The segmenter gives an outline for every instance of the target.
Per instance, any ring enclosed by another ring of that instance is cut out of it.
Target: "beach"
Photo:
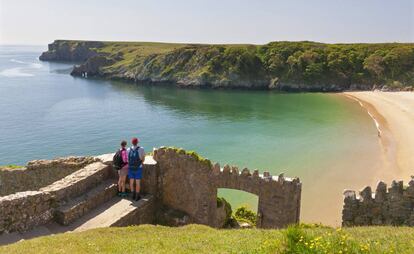
[[[385,166],[383,172],[378,172],[377,180],[385,180],[389,185],[391,180],[403,180],[407,184],[414,171],[414,92],[390,92],[370,91],[368,92],[346,92],[345,95],[356,100],[366,109],[377,125],[379,139],[383,148]]]

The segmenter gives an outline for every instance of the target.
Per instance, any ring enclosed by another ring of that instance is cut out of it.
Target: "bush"
[[[250,210],[245,206],[240,206],[242,207],[237,208],[233,216],[236,221],[241,222],[246,222],[253,226],[256,226],[257,220],[257,214]]]

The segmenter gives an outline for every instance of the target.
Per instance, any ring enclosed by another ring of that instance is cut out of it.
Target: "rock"
[[[279,81],[279,78],[277,77],[273,78],[270,80],[270,82],[268,88],[271,89],[277,89]]]
[[[250,224],[246,222],[239,222],[238,225],[239,223],[239,228],[242,229],[247,229],[252,228],[254,227]]]
[[[74,67],[71,73],[71,75],[76,76],[82,76],[86,77],[90,76],[94,76],[103,75],[100,71],[101,68],[110,64],[114,63],[114,60],[106,57],[104,56],[95,56],[88,58],[86,62],[80,65]]]
[[[160,209],[158,210],[156,218],[158,223],[165,226],[171,226],[175,227],[182,226],[189,224],[193,222],[188,214],[182,211],[164,206]]]
[[[95,49],[103,46],[104,44],[103,42],[93,41],[71,41],[57,40],[47,46],[49,51],[43,52],[39,58],[42,61],[62,61],[81,62],[85,61],[89,58],[97,55]]]

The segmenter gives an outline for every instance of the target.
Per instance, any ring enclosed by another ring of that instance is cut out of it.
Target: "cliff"
[[[81,62],[85,61],[89,58],[97,55],[96,49],[101,47],[104,45],[102,42],[94,41],[73,41],[61,40],[57,40],[52,43],[48,45],[48,51],[42,53],[39,59],[43,61],[64,61]]]
[[[140,42],[110,42],[58,40],[49,45],[49,49],[40,56],[40,60],[49,61],[75,61],[84,63],[74,67],[71,75],[80,76],[96,76],[104,78],[128,80],[141,83],[176,85],[186,87],[241,88],[258,89],[273,89],[287,91],[331,91],[354,90],[370,90],[376,88],[406,90],[412,90],[414,85],[414,44],[389,43],[381,44],[325,44],[313,42],[274,42],[264,45],[230,45],[183,44]]]

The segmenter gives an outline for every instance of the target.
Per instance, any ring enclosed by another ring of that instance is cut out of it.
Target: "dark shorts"
[[[128,174],[128,178],[131,179],[135,179],[137,180],[142,179],[142,166],[138,167],[138,169],[131,167],[129,167]]]

